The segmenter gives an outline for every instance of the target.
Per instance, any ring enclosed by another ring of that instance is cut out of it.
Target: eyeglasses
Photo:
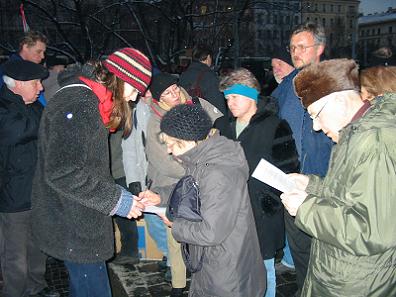
[[[312,120],[317,120],[318,119],[320,114],[326,106],[328,104],[329,100],[322,106],[322,107],[316,115],[317,116],[313,117],[311,115]]]
[[[293,46],[295,45],[287,46],[286,45],[286,50],[290,53],[292,53],[297,50],[300,52],[305,53],[308,47],[309,48],[314,47],[318,45],[319,44],[315,44],[308,46],[301,45]]]

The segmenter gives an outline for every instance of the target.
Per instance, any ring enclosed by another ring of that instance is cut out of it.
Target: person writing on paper
[[[209,297],[213,296],[224,297],[262,297],[265,291],[265,269],[263,264],[246,183],[249,173],[248,167],[242,147],[236,142],[219,135],[215,130],[211,130],[212,124],[208,114],[198,105],[178,105],[165,114],[161,121],[161,132],[160,137],[165,144],[168,152],[186,169],[186,177],[191,176],[199,192],[201,221],[192,221],[178,217],[171,224],[165,217],[164,221],[171,226],[172,234],[177,241],[189,244],[191,259],[200,258],[202,266],[200,270],[192,273],[192,279],[189,291],[189,296]],[[168,197],[161,197],[150,190],[141,193],[144,198],[165,204]]]
[[[279,197],[280,192],[251,176],[262,157],[285,172],[296,172],[298,168],[298,156],[290,128],[285,120],[280,120],[277,115],[277,105],[275,100],[270,97],[259,98],[260,86],[254,75],[248,70],[240,67],[223,77],[220,83],[220,88],[225,95],[228,107],[234,117],[227,121],[218,121],[216,126],[222,135],[230,139],[239,141],[244,151],[249,167],[248,189],[253,211],[254,218],[262,255],[267,272],[267,286],[266,297],[275,297],[276,290],[275,259],[276,252],[284,247],[285,243],[284,209]]]
[[[396,296],[396,225],[392,223],[396,207],[396,140],[394,136],[396,132],[395,112],[396,108],[396,93],[388,93],[372,102],[361,100],[358,72],[358,67],[353,60],[335,59],[307,67],[298,74],[294,80],[295,90],[314,122],[314,130],[323,130],[336,144],[333,151],[328,172],[324,178],[312,175],[292,175],[299,189],[281,195],[282,201],[289,213],[295,217],[295,223],[299,228],[313,237],[309,266],[301,296]]]
[[[150,86],[150,90],[152,94],[152,99],[149,103],[151,114],[147,124],[147,134],[145,150],[148,162],[147,169],[147,178],[152,180],[152,190],[158,193],[163,197],[168,197],[170,193],[169,187],[178,181],[185,173],[184,168],[167,153],[166,146],[159,141],[158,135],[160,132],[160,122],[164,114],[174,106],[182,104],[201,105],[210,115],[213,121],[222,115],[214,106],[204,99],[196,97],[192,98],[183,88],[179,86],[178,78],[168,73],[160,73],[153,76]],[[180,245],[172,236],[171,232],[167,228],[168,255],[169,257],[172,287],[170,297],[182,297],[183,291],[187,284],[186,277],[186,268],[182,259]]]
[[[111,297],[111,291],[105,261],[114,255],[114,236],[111,215],[133,218],[140,216],[144,206],[139,200],[124,188],[116,184],[110,173],[110,167],[108,139],[109,131],[122,127],[126,136],[131,129],[131,112],[129,101],[135,101],[139,95],[144,93],[151,79],[151,63],[145,55],[133,48],[123,48],[109,55],[106,60],[84,65],[81,75],[72,76],[69,82],[52,97],[43,113],[38,134],[38,159],[32,191],[33,231],[34,238],[44,252],[58,259],[63,260],[68,271],[71,297],[89,296],[94,297]]]

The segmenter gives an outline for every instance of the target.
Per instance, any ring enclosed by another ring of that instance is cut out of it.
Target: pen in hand
[[[152,179],[148,179],[146,186],[146,189],[149,190],[150,190],[152,185],[153,181]]]
[[[150,190],[153,182],[151,179],[148,179],[146,185],[146,190],[140,193],[139,196],[141,202],[147,206],[151,206],[159,204],[161,202],[160,195]]]

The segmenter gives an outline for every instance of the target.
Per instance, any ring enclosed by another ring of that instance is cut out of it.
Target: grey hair
[[[5,84],[6,84],[8,88],[14,88],[15,86],[15,80],[12,78],[6,75],[3,75],[3,80]]]
[[[322,25],[311,22],[307,22],[296,26],[291,35],[291,37],[299,33],[306,32],[310,32],[313,36],[316,44],[319,44],[326,45],[326,37],[324,28]]]

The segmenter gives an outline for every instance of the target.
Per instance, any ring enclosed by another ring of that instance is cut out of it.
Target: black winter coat
[[[284,229],[283,206],[279,197],[280,192],[250,176],[262,158],[278,167],[285,172],[298,172],[298,156],[292,136],[292,132],[287,122],[278,118],[276,114],[277,110],[277,106],[273,100],[268,98],[264,98],[259,101],[257,112],[251,119],[249,124],[236,139],[236,119],[230,119],[230,121],[217,121],[215,125],[219,129],[221,134],[231,139],[240,141],[242,147],[249,165],[249,171],[248,188],[253,210],[261,251],[263,259],[269,259],[274,257],[277,250],[281,249],[284,245],[285,232]]]
[[[21,96],[15,94],[4,85],[0,88],[0,212],[6,212],[10,213],[30,210],[31,206],[31,197],[32,182],[37,160],[37,138],[40,119],[42,111],[42,105],[37,102],[26,105]]]
[[[182,73],[180,77],[179,83],[192,97],[197,96],[202,98],[209,102],[213,105],[224,114],[226,114],[227,107],[226,109],[225,99],[223,95],[219,90],[219,80],[215,72],[209,68],[206,64],[199,62],[193,61],[185,72]],[[196,84],[199,88],[202,94],[193,94],[191,91]]]

